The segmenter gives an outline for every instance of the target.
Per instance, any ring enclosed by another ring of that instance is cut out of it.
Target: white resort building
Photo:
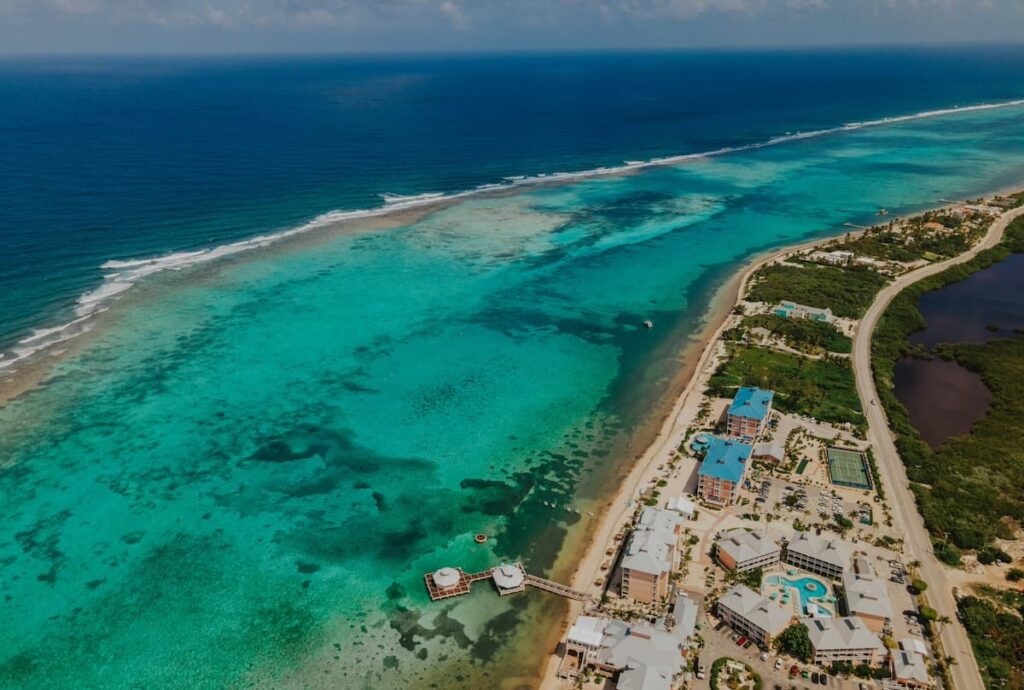
[[[886,647],[878,636],[866,627],[861,619],[854,617],[842,618],[808,618],[800,619],[807,629],[814,654],[814,663],[826,665],[836,662],[866,663],[872,666],[882,663],[886,657]]]
[[[818,536],[807,532],[796,532],[786,548],[785,559],[787,563],[811,572],[834,579],[840,579],[849,566],[853,551],[852,546],[843,540]]]
[[[859,618],[875,633],[888,634],[893,618],[893,611],[885,580],[879,578],[874,568],[865,556],[854,558],[853,567],[845,571],[842,578],[842,583],[847,612],[851,615]]]
[[[576,680],[587,668],[604,677],[615,679],[615,687],[619,690],[669,690],[685,665],[686,642],[680,636],[650,624],[625,622],[615,619],[581,615],[570,629],[565,641],[565,651],[559,666],[558,676]]]
[[[683,517],[674,511],[648,507],[643,512],[629,540],[621,565],[621,596],[644,603],[653,603],[667,595],[670,575],[678,561],[678,541]]]
[[[747,530],[743,528],[734,528],[723,533],[716,543],[717,547],[717,558],[723,567],[730,570],[734,569],[743,572],[772,565],[781,561],[782,547],[773,539],[764,534]]]
[[[752,639],[763,648],[769,647],[773,639],[789,626],[793,619],[793,613],[754,591],[744,585],[736,585],[719,599],[717,607],[719,617],[736,631]]]

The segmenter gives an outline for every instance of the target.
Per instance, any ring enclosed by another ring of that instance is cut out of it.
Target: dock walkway
[[[443,568],[432,573],[424,573],[424,581],[432,602],[463,595],[470,593],[472,585],[476,582],[489,579],[493,581],[499,594],[503,596],[523,591],[528,586],[576,601],[594,601],[592,596],[559,583],[527,573],[520,562],[506,566],[500,566],[476,573],[468,573],[459,568]],[[504,578],[500,571],[505,568]],[[443,583],[437,582],[440,575]],[[447,583],[450,577],[452,584]]]

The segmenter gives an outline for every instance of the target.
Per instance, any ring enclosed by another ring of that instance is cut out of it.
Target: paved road
[[[917,559],[921,562],[920,575],[929,584],[928,599],[940,616],[948,616],[953,623],[942,626],[940,637],[946,654],[957,660],[951,670],[955,690],[979,690],[983,687],[979,671],[966,632],[956,621],[956,604],[943,566],[935,559],[928,533],[914,501],[904,466],[897,453],[885,414],[877,402],[877,394],[871,371],[871,338],[880,316],[895,296],[908,285],[970,259],[978,252],[996,245],[1010,221],[1024,213],[1023,207],[1004,214],[995,221],[982,241],[972,250],[955,258],[923,267],[902,276],[881,290],[857,328],[852,356],[858,393],[869,424],[868,438],[876,452],[878,468],[887,491],[897,528],[901,526],[905,532],[906,562]]]

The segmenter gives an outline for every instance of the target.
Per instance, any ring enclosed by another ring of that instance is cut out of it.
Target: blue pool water
[[[822,580],[816,577],[808,576],[793,578],[775,575],[765,578],[769,584],[787,588],[791,597],[795,595],[800,598],[800,611],[806,614],[808,605],[815,604],[819,606],[819,615],[831,615],[834,611],[834,601],[829,586]]]

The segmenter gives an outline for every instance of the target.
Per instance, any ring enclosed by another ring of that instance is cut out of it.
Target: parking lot
[[[765,653],[752,643],[748,648],[736,644],[738,636],[727,625],[715,630],[717,620],[710,617],[702,632],[706,644],[700,655],[700,661],[708,670],[715,659],[725,656],[747,663],[762,677],[764,690],[783,689],[812,690],[824,688],[831,688],[835,690],[859,690],[859,680],[850,680],[829,676],[813,665],[798,663],[791,659],[779,657],[775,651]],[[710,688],[708,676],[703,679],[694,679],[694,688]],[[868,682],[867,686],[872,690],[876,690],[876,685]],[[793,666],[798,670],[795,677],[790,673]],[[813,677],[814,673],[820,673],[816,684]],[[805,671],[808,677],[804,678]]]

